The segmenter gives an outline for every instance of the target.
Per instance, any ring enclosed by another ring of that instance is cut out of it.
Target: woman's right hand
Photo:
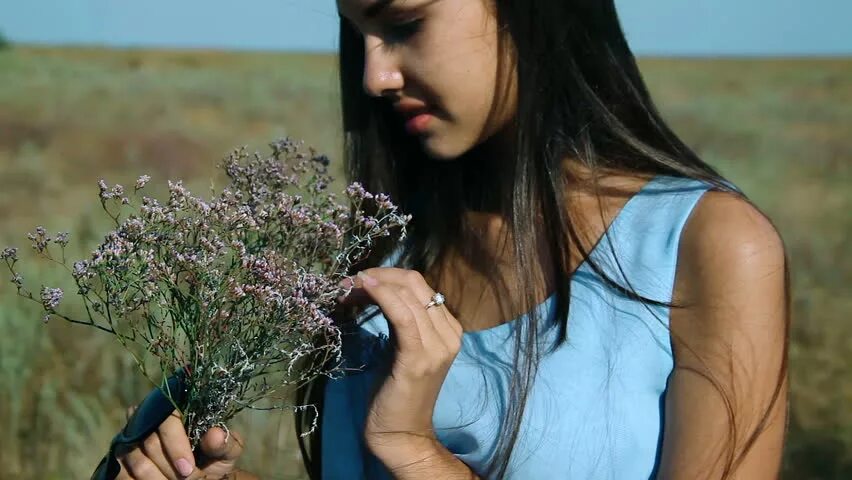
[[[236,463],[242,452],[242,438],[232,430],[228,436],[223,429],[216,427],[210,429],[202,438],[200,448],[201,456],[207,460],[201,465],[196,465],[192,449],[179,413],[174,412],[161,424],[159,428],[134,449],[117,456],[121,469],[116,480],[140,480],[223,479],[231,478],[236,472]]]

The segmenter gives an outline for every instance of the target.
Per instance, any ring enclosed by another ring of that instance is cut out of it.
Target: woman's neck
[[[554,289],[554,266],[542,235],[534,248],[537,255],[533,267],[535,282],[530,286],[518,278],[515,263],[514,241],[504,220],[497,214],[470,211],[466,215],[466,224],[469,236],[475,239],[475,247],[468,245],[465,249],[452,247],[446,250],[433,267],[424,275],[428,283],[446,295],[448,307],[467,331],[478,330],[495,326],[518,317],[528,309],[524,307],[525,296],[531,288],[536,304],[547,298]]]
[[[523,298],[531,288],[537,304],[547,298],[555,289],[556,268],[560,268],[543,232],[526,232],[524,240],[531,242],[527,250],[533,254],[533,285],[523,284],[516,271],[514,244],[510,226],[500,212],[499,204],[479,201],[480,208],[466,210],[464,214],[465,235],[469,240],[462,246],[448,247],[433,267],[424,273],[430,285],[445,294],[448,306],[467,331],[492,327],[513,319],[529,310]],[[567,184],[564,200],[569,222],[576,231],[580,245],[568,237],[563,240],[569,245],[568,258],[561,267],[567,273],[573,272],[583,261],[627,201],[643,186],[650,176],[609,172],[594,177],[589,170],[575,164],[572,171],[566,171]],[[474,188],[484,188],[484,181]],[[486,199],[498,197],[485,195]]]

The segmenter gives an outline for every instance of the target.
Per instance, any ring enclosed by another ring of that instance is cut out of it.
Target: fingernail
[[[192,473],[194,469],[190,462],[183,458],[179,458],[175,463],[176,468],[178,472],[184,477],[188,476]]]
[[[374,278],[362,271],[361,271],[357,274],[364,284],[368,286],[374,286],[378,285],[378,280]]]

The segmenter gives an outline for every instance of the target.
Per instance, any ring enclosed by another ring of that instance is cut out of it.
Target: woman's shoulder
[[[770,335],[781,331],[787,271],[785,250],[782,238],[770,219],[750,201],[738,193],[710,190],[704,194],[693,210],[681,234],[673,299],[674,303],[690,307],[672,311],[672,327],[684,338],[691,338],[699,344],[703,338],[746,334],[751,327],[756,335]]]
[[[783,241],[778,231],[766,214],[740,193],[709,189],[698,201],[684,227],[680,242],[680,256],[685,268],[700,268],[708,274],[721,269],[723,274],[725,269],[739,268],[758,262],[774,262],[783,261],[784,253]]]
[[[681,307],[671,309],[670,325],[675,371],[670,379],[666,400],[665,439],[662,461],[699,455],[706,450],[707,431],[720,437],[736,432],[735,445],[751,444],[748,454],[738,471],[761,472],[769,458],[777,458],[782,445],[786,399],[782,386],[786,369],[786,344],[789,338],[789,286],[783,242],[772,222],[754,205],[737,193],[710,190],[705,193],[695,208],[682,234],[673,302]],[[725,418],[733,414],[731,425],[749,427],[731,430],[726,422],[696,424],[695,418]],[[718,394],[727,391],[724,398]]]

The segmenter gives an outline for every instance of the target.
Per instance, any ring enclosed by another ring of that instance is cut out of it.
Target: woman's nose
[[[368,95],[376,97],[382,96],[398,90],[402,89],[404,83],[402,74],[399,70],[395,57],[392,53],[386,52],[380,40],[367,38],[365,45],[365,60],[363,84],[363,88]]]

